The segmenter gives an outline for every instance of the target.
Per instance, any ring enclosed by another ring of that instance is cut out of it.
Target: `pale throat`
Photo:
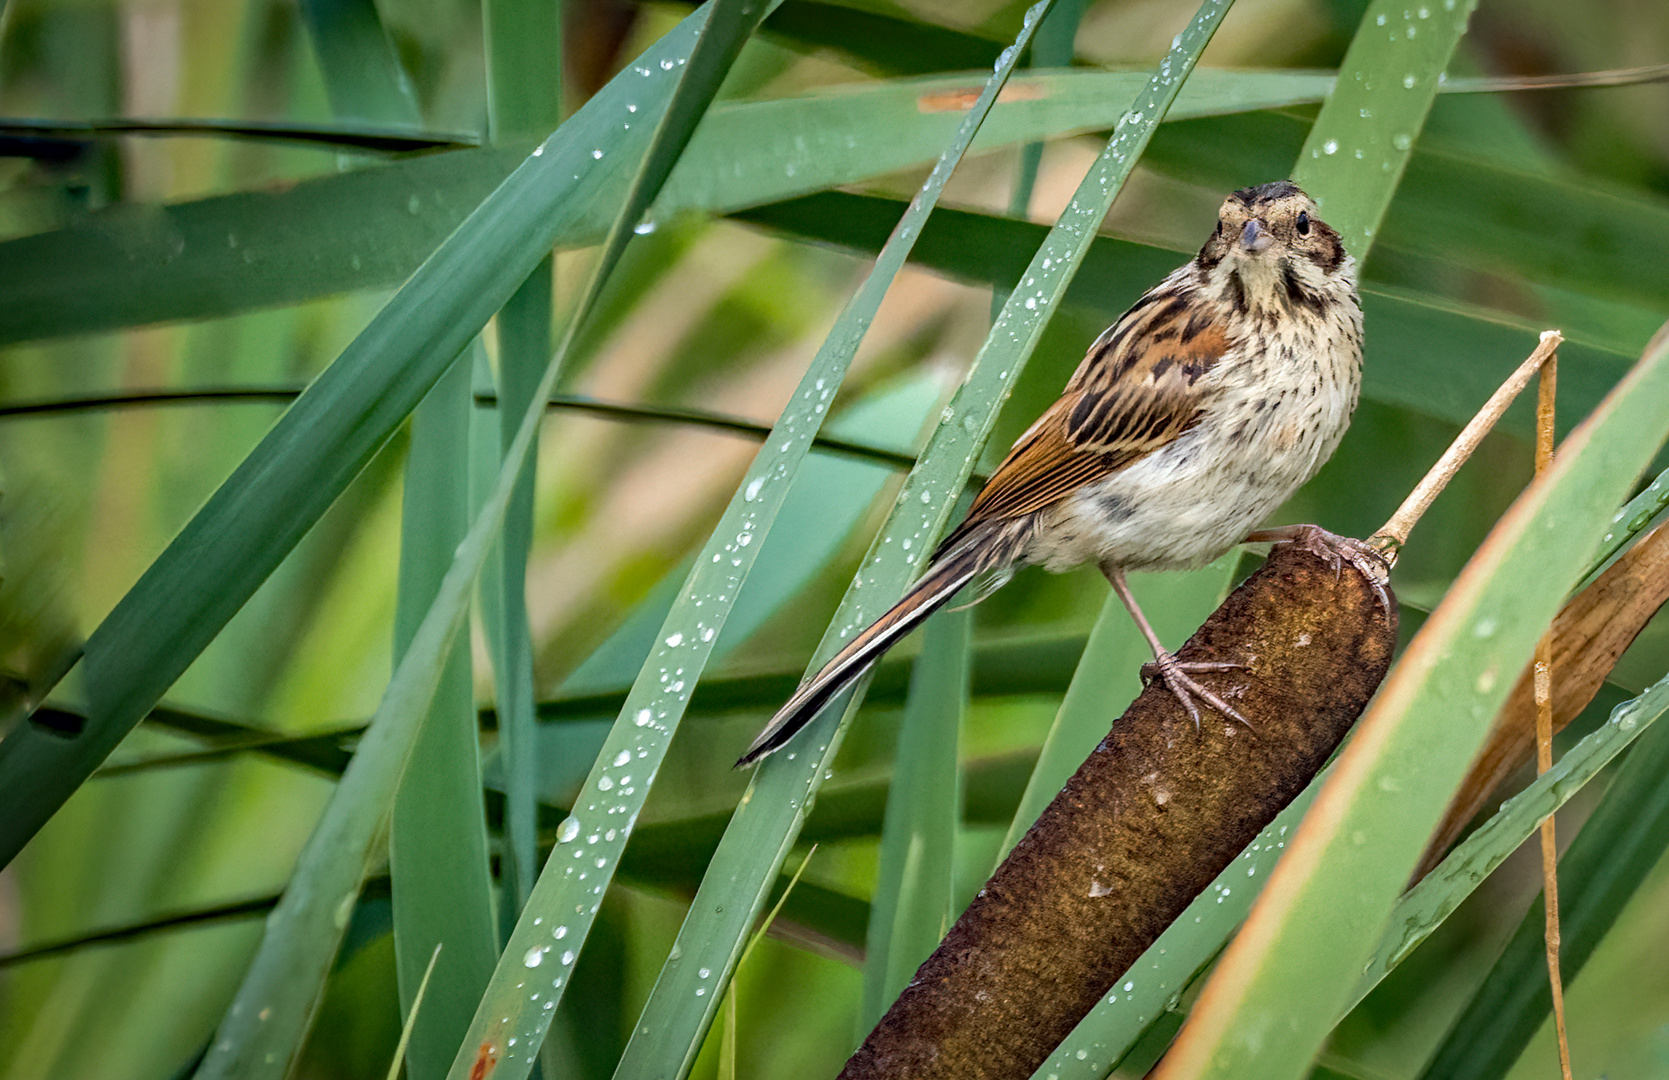
[[[1287,279],[1289,271],[1304,289],[1323,298],[1332,298],[1338,291],[1338,284],[1329,280],[1325,272],[1312,261],[1300,255],[1265,257],[1248,256],[1232,250],[1207,274],[1206,283],[1212,294],[1231,306],[1242,309],[1255,319],[1289,318],[1305,307],[1293,304]]]

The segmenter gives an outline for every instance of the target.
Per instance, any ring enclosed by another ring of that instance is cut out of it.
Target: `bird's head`
[[[1208,285],[1225,296],[1238,309],[1251,315],[1322,310],[1324,298],[1336,296],[1340,289],[1354,290],[1354,263],[1345,251],[1340,235],[1319,218],[1316,203],[1291,181],[1279,181],[1234,191],[1223,203],[1216,229],[1199,253],[1197,264]]]

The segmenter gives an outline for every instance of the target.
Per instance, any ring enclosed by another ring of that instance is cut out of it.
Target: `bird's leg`
[[[1194,697],[1202,700],[1224,716],[1251,727],[1250,723],[1234,707],[1190,677],[1189,673],[1232,670],[1244,668],[1244,664],[1229,662],[1182,662],[1164,648],[1129,589],[1122,567],[1103,565],[1101,569],[1151,647],[1156,660],[1142,668],[1144,683],[1155,676],[1164,682],[1199,728],[1200,716]]]
[[[1373,590],[1387,616],[1391,613],[1391,602],[1385,586],[1389,578],[1389,564],[1381,553],[1363,541],[1337,535],[1313,524],[1299,524],[1255,531],[1246,538],[1245,543],[1292,543],[1330,563],[1338,576],[1344,563],[1348,563],[1360,573]]]

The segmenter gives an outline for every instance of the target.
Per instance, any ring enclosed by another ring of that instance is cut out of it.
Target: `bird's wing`
[[[945,544],[975,525],[1033,513],[1144,458],[1187,432],[1199,419],[1211,382],[1203,379],[1233,346],[1225,329],[1200,310],[1197,297],[1192,303],[1166,288],[1176,276],[1148,294],[1093,345],[1061,397],[1018,440],[977,497],[966,519]]]

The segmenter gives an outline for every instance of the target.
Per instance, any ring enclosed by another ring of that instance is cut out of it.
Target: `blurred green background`
[[[548,128],[489,123],[487,43],[479,4],[439,0],[297,5],[287,0],[13,0],[0,6],[0,253],[0,734],[19,722],[31,688],[58,670],[307,382],[343,351],[397,285]],[[391,673],[407,435],[389,443],[166,696],[177,715],[143,723],[0,875],[0,1078],[189,1075],[259,942],[262,922]],[[866,214],[898,212],[927,169],[857,170],[827,195],[667,214],[635,240],[568,366],[540,442],[527,578],[543,844],[549,845],[679,581],[756,451],[757,439],[686,414],[695,409],[770,426],[880,240]],[[1592,408],[1669,313],[1669,87],[1653,84],[1439,96],[1365,270],[1367,388],[1351,432],[1334,461],[1277,516],[1363,537],[1381,524],[1499,377],[1527,354],[1543,326],[1565,331],[1561,430]],[[728,767],[802,670],[903,474],[895,462],[823,453],[809,463],[745,592],[750,632],[725,645],[657,783],[557,1017],[545,1076],[610,1076],[745,779]],[[825,433],[903,456],[916,452],[990,326],[992,286],[1009,287],[1039,235],[1013,220],[1052,223],[1099,148],[1093,133],[1049,140],[1026,205],[1012,205],[1026,152],[1013,144],[974,155],[950,182],[945,214],[882,306]],[[861,959],[906,674],[902,658],[883,670],[800,842],[821,842],[782,918],[736,979],[736,1076],[832,1075],[860,1037]],[[1316,109],[1304,104],[1166,123],[1102,228],[1119,241],[1052,323],[986,451],[988,465],[1056,392],[1096,332],[1205,238],[1225,191],[1287,174]],[[964,901],[986,876],[1106,589],[1094,568],[1056,577],[1032,570],[974,610],[975,682],[962,733],[963,803],[954,874]],[[719,107],[989,66],[1020,23],[1020,3],[788,3],[741,55]],[[1363,1079],[1417,1076],[1538,888],[1539,866],[1521,852],[1339,1028],[1323,1067]],[[1620,1080],[1669,1074],[1669,874],[1659,865],[1639,887],[1569,992],[1576,1075]],[[1626,1],[1482,0],[1448,77],[1557,75],[1669,62],[1669,5]],[[383,1076],[401,1024],[386,876],[362,897],[297,1075]],[[1519,408],[1434,506],[1393,579],[1410,625],[1435,601],[1530,475],[1529,415]],[[1318,0],[1241,0],[1205,54],[1201,69],[1333,69],[1361,23],[1364,4]],[[604,0],[566,5],[538,90],[569,114],[691,9]],[[1073,63],[1145,69],[1194,11],[1167,0],[1089,3],[1072,44]],[[303,16],[305,10],[377,14],[416,115],[344,107],[343,72],[377,73],[386,56]],[[1669,632],[1648,626],[1574,736],[1669,670]],[[500,869],[503,773],[490,712],[481,741],[493,869]],[[591,248],[558,251],[545,319],[559,319],[584,282]],[[475,702],[496,701],[482,615],[471,648]],[[490,331],[474,379],[486,412],[501,340]],[[1210,603],[1154,615],[1174,645]],[[1552,1075],[1544,1029],[1511,1076]],[[180,130],[197,120],[269,126],[265,135]],[[1570,837],[1596,797],[1585,791],[1559,819]],[[415,142],[392,150],[358,136],[397,129]],[[51,700],[71,713],[83,703],[73,675]],[[884,142],[886,117],[859,111],[852,123]],[[630,417],[577,407],[580,397],[633,406]],[[121,118],[161,122],[146,135],[113,130]],[[553,22],[549,3],[497,7]],[[192,393],[191,400],[112,400],[161,392]],[[696,1075],[722,1068],[711,1046]],[[745,121],[730,152],[747,156]]]

